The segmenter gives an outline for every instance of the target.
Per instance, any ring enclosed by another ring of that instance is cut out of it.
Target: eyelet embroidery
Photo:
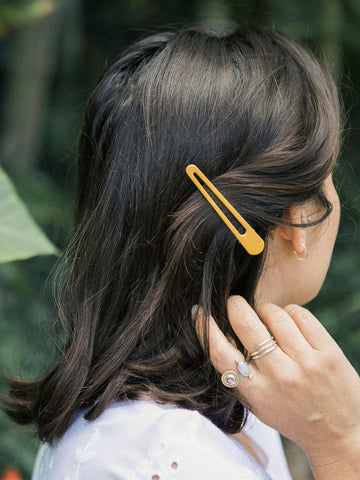
[[[171,466],[172,470],[177,470],[178,466],[178,463],[174,461],[174,462],[171,463]],[[151,477],[151,480],[160,480],[160,476],[156,474]]]

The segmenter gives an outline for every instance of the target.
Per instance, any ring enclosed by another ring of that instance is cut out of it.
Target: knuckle
[[[210,357],[212,362],[215,367],[215,368],[220,369],[222,365],[226,364],[227,360],[227,352],[221,349],[216,348],[212,348],[211,350],[210,348]]]
[[[291,304],[287,305],[284,309],[286,312],[291,313],[296,311],[297,310],[301,308],[299,305],[295,304]]]
[[[311,316],[310,312],[302,307],[299,307],[295,312],[297,317],[301,320],[306,320],[310,318],[311,318],[312,314]]]
[[[315,379],[313,378],[317,378],[323,373],[325,366],[323,362],[318,358],[316,358],[312,356],[308,356],[305,363],[302,366],[302,373],[308,378]]]
[[[323,361],[324,363],[326,368],[335,372],[336,371],[342,368],[343,365],[342,364],[341,360],[338,356],[330,354],[324,354],[323,357]]]
[[[277,325],[282,325],[288,321],[288,317],[284,310],[276,305],[269,303],[267,303],[257,308],[259,315],[267,325],[273,327]]]
[[[294,372],[290,373],[289,371],[280,371],[282,372],[278,372],[276,377],[277,381],[277,382],[283,389],[287,390],[291,390],[296,383]]]
[[[305,308],[298,305],[288,305],[290,306],[286,307],[286,310],[288,314],[296,316],[299,320],[304,320],[308,319],[312,316],[310,312],[306,309]]]
[[[273,305],[269,305],[268,308],[268,314],[270,318],[270,321],[272,325],[279,325],[283,324],[285,321],[284,315],[282,310],[281,310],[277,307]]]
[[[303,372],[302,368],[296,362],[291,362],[286,364],[286,368],[280,368],[279,365],[274,366],[271,372],[271,378],[270,382],[274,381],[274,384],[278,386],[280,390],[287,391],[291,391],[301,381],[303,376]]]
[[[306,364],[304,367],[304,373],[309,377],[311,377],[318,374],[321,369],[319,362],[315,362],[314,360],[308,359],[307,360]]]
[[[252,334],[254,330],[254,320],[252,316],[248,314],[243,314],[241,317],[240,321],[239,319],[239,326],[241,326],[241,331],[246,335]]]

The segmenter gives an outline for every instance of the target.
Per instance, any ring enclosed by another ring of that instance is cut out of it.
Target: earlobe
[[[304,260],[307,256],[306,239],[307,235],[306,228],[298,226],[297,225],[303,224],[307,223],[307,215],[305,211],[304,207],[297,205],[293,205],[287,209],[283,216],[283,218],[295,226],[288,225],[280,226],[279,228],[279,232],[283,239],[291,243],[292,249],[294,253],[299,260]]]
[[[301,261],[305,260],[308,256],[308,251],[306,247],[306,244],[303,244],[301,253],[299,252],[294,249],[293,251],[296,256],[297,260]]]

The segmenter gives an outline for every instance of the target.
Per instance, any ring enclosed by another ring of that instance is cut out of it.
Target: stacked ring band
[[[275,339],[271,336],[256,346],[254,352],[250,353],[249,356],[251,360],[259,359],[277,348],[277,344]]]

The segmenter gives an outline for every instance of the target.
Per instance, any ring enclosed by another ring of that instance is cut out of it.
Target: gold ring
[[[239,378],[238,374],[235,371],[229,370],[225,372],[224,372],[221,377],[221,380],[224,385],[229,388],[235,388],[239,383]]]
[[[277,344],[275,339],[271,336],[265,340],[255,347],[255,350],[251,353],[249,355],[250,359],[254,360],[262,358],[264,356],[277,348]]]

